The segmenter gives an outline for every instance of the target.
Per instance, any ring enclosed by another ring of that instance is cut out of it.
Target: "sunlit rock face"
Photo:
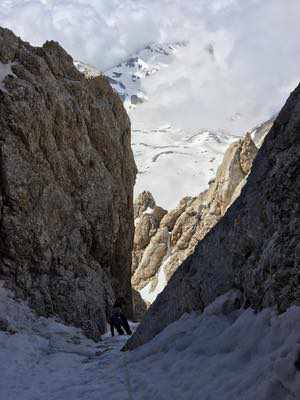
[[[43,315],[58,314],[68,322],[82,326],[89,335],[97,336],[105,331],[107,309],[116,296],[122,295],[127,298],[128,309],[131,313],[131,255],[133,240],[133,188],[136,171],[130,144],[130,123],[119,96],[114,93],[106,79],[102,77],[87,79],[74,67],[72,58],[55,42],[47,42],[41,47],[32,47],[18,38],[11,31],[0,28],[0,71],[9,71],[1,74],[0,91],[0,127],[1,149],[0,168],[1,178],[0,275],[20,296],[27,297],[34,308]]]
[[[244,138],[230,145],[218,170],[216,177],[210,184],[208,190],[195,197],[184,197],[176,208],[168,212],[157,212],[162,209],[157,207],[151,193],[145,191],[136,199],[135,204],[136,223],[133,256],[133,274],[132,283],[134,288],[140,291],[146,301],[151,301],[152,293],[154,294],[159,284],[159,274],[164,274],[166,283],[176,270],[187,257],[192,254],[196,245],[224,215],[229,205],[239,196],[241,189],[245,183],[253,161],[257,153],[257,149],[248,132]]]
[[[219,221],[196,246],[194,251],[174,273],[165,289],[158,297],[150,309],[133,337],[129,341],[125,349],[132,349],[148,341],[173,321],[177,320],[186,312],[193,310],[201,310],[218,296],[234,287],[239,289],[243,295],[242,306],[260,310],[265,307],[273,306],[281,313],[292,305],[300,305],[299,281],[300,277],[300,210],[299,206],[300,190],[300,85],[291,96],[275,121],[256,157],[246,183],[237,199],[228,209]],[[220,215],[228,206],[228,184],[226,188],[213,204],[215,212],[211,216]],[[249,170],[248,162],[243,162],[244,169]],[[245,148],[240,154],[247,155]],[[250,144],[249,136],[246,140]],[[235,153],[233,147],[230,152]]]
[[[135,290],[140,290],[149,283],[156,274],[158,269],[167,253],[169,236],[167,229],[160,229],[160,222],[167,213],[167,211],[162,208],[157,206],[151,192],[143,191],[134,202],[135,228],[134,242],[132,258],[132,285]]]

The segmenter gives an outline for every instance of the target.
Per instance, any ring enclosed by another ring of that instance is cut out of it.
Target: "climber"
[[[124,330],[129,335],[133,334],[132,333],[127,319],[123,312],[122,307],[124,307],[125,303],[125,302],[124,298],[119,297],[115,302],[110,315],[109,322],[111,330],[111,335],[114,336],[114,329],[116,329],[119,334],[120,335],[124,335]]]

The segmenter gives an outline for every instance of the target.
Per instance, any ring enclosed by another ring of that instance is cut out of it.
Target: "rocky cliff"
[[[89,334],[96,336],[106,330],[106,310],[116,295],[126,296],[131,312],[131,254],[133,238],[133,211],[132,200],[136,169],[130,145],[130,123],[121,101],[104,78],[87,79],[74,67],[72,58],[55,42],[48,42],[38,49],[19,39],[11,31],[0,28],[0,196],[1,210],[0,233],[0,277],[21,296],[28,298],[32,306],[42,315],[57,314],[69,322],[82,326]]]
[[[193,310],[201,310],[218,296],[235,287],[242,293],[242,304],[245,308],[250,306],[257,310],[270,306],[276,307],[279,312],[283,312],[292,304],[300,305],[300,146],[300,85],[292,94],[274,123],[255,159],[251,172],[241,194],[220,220],[197,246],[193,254],[184,261],[171,278],[167,286],[151,307],[134,336],[129,341],[125,349],[132,349],[148,341],[169,324],[178,319],[186,312]]]
[[[167,212],[156,205],[151,193],[143,192],[136,200],[134,204],[135,210],[135,225],[136,223],[133,254],[133,270],[132,285],[137,290],[141,290],[147,285],[151,285],[149,292],[154,292],[158,284],[158,274],[162,267],[167,282],[176,270],[187,257],[192,254],[196,245],[222,217],[231,203],[238,197],[249,173],[254,159],[257,153],[257,149],[248,132],[244,138],[231,144],[225,154],[222,163],[218,169],[216,177],[209,185],[209,189],[195,197],[186,197],[182,199],[176,209]]]

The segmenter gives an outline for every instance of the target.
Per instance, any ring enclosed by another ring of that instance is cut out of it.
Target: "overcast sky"
[[[147,90],[151,95],[151,101],[140,110],[156,123],[163,122],[165,115],[169,122],[183,126],[220,127],[231,128],[229,121],[234,114],[242,114],[241,122],[235,122],[235,129],[242,130],[267,117],[278,110],[292,88],[298,83],[300,67],[300,0],[123,0],[1,0],[0,24],[10,28],[24,39],[37,46],[50,39],[58,40],[75,58],[90,63],[103,70],[115,64],[149,42],[162,42],[186,39],[191,45],[179,54],[169,69],[146,82]],[[213,45],[214,52],[213,56],[207,52],[207,45]]]

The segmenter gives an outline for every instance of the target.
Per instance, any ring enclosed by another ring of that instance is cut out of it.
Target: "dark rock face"
[[[193,310],[201,310],[218,296],[235,287],[243,293],[243,305],[259,310],[264,307],[274,306],[282,313],[292,304],[300,305],[300,85],[292,94],[274,124],[256,158],[246,184],[240,196],[228,210],[219,223],[198,244],[193,255],[188,258],[175,273],[166,288],[151,307],[135,334],[126,345],[126,349],[132,349],[150,340],[169,324],[180,318],[183,313]]]
[[[136,171],[130,144],[130,123],[121,101],[104,78],[100,77],[87,80],[73,65],[73,60],[57,43],[47,42],[40,48],[35,48],[22,41],[8,30],[0,28],[0,69],[11,68],[11,72],[0,84],[0,194],[1,215],[0,226],[0,276],[23,297],[28,297],[32,306],[41,314],[58,314],[68,322],[83,326],[89,334],[96,336],[106,330],[106,310],[116,295],[127,298],[129,313],[132,308],[131,283],[131,256],[133,236],[133,188]]]
[[[133,311],[134,309],[133,316],[133,320],[136,321],[141,321],[145,314],[147,310],[147,305],[146,303],[141,296],[140,293],[133,288],[132,290],[133,300]]]

